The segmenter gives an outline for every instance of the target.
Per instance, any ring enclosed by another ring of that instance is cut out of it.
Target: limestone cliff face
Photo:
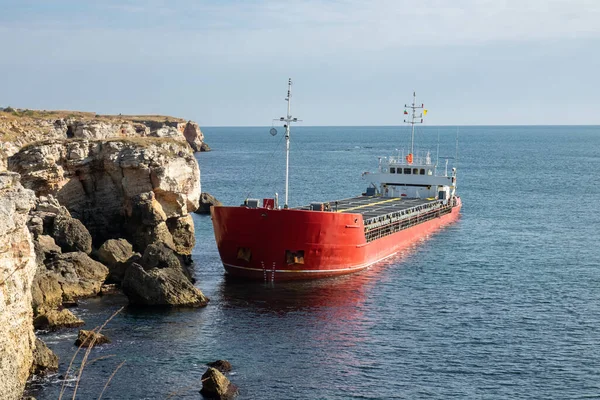
[[[196,209],[200,194],[200,170],[191,150],[187,143],[172,139],[151,138],[137,139],[90,140],[86,139],[48,140],[26,146],[9,159],[9,169],[22,175],[21,181],[24,186],[35,191],[37,196],[52,195],[88,228],[93,238],[95,247],[99,247],[105,240],[113,238],[127,238],[139,252],[153,242],[163,242],[182,254],[190,254],[194,244],[193,223],[188,214]]]
[[[31,300],[31,286],[36,270],[35,254],[32,239],[26,224],[29,210],[33,207],[35,199],[33,191],[24,189],[19,183],[19,174],[4,172],[0,174],[0,398],[5,399],[20,399],[33,359],[32,352],[35,346],[35,339],[33,330]]]
[[[51,139],[79,138],[92,139],[128,138],[147,137],[170,138],[187,142],[194,151],[201,151],[206,148],[203,135],[197,123],[176,118],[156,116],[102,116],[91,113],[73,112],[30,112],[31,114],[8,113],[0,111],[0,170],[7,169],[7,158],[17,152],[20,148],[29,143]]]

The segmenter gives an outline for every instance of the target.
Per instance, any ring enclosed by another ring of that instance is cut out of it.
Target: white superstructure
[[[407,155],[400,151],[397,156],[379,158],[379,166],[377,172],[363,174],[370,183],[366,195],[378,195],[391,198],[398,197],[426,199],[437,199],[446,201],[454,196],[456,187],[456,168],[452,168],[448,174],[448,158],[445,159],[445,168],[443,172],[438,170],[438,165],[432,161],[430,151],[423,154],[414,154],[414,125],[423,122],[423,118],[426,113],[423,104],[417,106],[415,93],[413,93],[413,105],[404,105],[412,110],[410,120],[403,121],[412,125],[411,138],[411,148]]]

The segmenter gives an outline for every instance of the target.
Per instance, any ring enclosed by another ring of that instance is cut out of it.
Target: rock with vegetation
[[[75,346],[85,347],[89,347],[96,346],[104,344],[111,343],[110,339],[104,335],[93,331],[85,330],[80,330],[77,338],[75,342]]]
[[[203,192],[200,197],[199,204],[198,208],[196,209],[195,213],[202,214],[210,214],[210,206],[220,206],[223,204],[213,196],[207,192]]]
[[[208,368],[206,372],[202,376],[202,388],[200,392],[205,398],[224,400],[234,398],[238,393],[238,388],[233,384],[229,380],[225,375],[215,368]]]
[[[200,173],[198,165],[189,147],[179,141],[168,139],[146,138],[142,139],[88,140],[50,140],[26,146],[9,159],[9,168],[22,174],[22,185],[35,191],[38,196],[52,195],[67,209],[73,217],[79,219],[91,233],[95,245],[99,246],[107,240],[120,237],[128,240],[136,251],[143,251],[150,243],[163,242],[173,246],[182,254],[190,254],[193,247],[193,226],[187,215],[197,208],[200,195]],[[181,229],[187,229],[187,235],[181,233]]]
[[[33,352],[35,340],[32,321],[31,294],[30,289],[36,269],[35,253],[32,238],[27,226],[28,214],[36,202],[32,191],[24,189],[19,182],[19,174],[0,172],[0,394],[3,399],[20,399],[26,382],[33,359]]]
[[[42,376],[47,374],[51,372],[57,372],[59,365],[59,359],[57,355],[51,350],[47,346],[43,341],[36,337],[35,342],[35,348],[33,354],[33,362],[31,366],[30,373],[35,375]]]

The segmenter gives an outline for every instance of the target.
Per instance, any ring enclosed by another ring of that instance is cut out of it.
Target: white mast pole
[[[285,126],[286,130],[285,134],[286,144],[286,165],[285,188],[285,199],[284,208],[288,209],[288,197],[289,175],[289,159],[290,137],[290,124],[292,120],[291,115],[291,90],[292,82],[290,77],[288,83],[288,91],[286,100],[287,102],[287,109],[286,124]]]
[[[419,117],[422,120],[419,122],[416,121],[417,117],[417,109],[423,109],[425,105],[417,106],[416,101],[416,93],[417,92],[413,91],[413,103],[409,106],[405,104],[405,108],[411,108],[411,116],[410,120],[404,120],[405,123],[411,124],[411,144],[410,153],[411,157],[415,158],[414,151],[414,139],[415,123],[423,123],[423,114],[421,113]]]
[[[415,117],[416,107],[415,109],[416,103],[416,92],[413,91],[412,113],[411,126],[412,126],[411,133],[411,150],[410,154],[412,154],[414,158],[414,136]]]

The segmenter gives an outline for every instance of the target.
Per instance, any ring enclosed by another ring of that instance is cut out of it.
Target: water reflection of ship
[[[288,312],[304,311],[321,313],[328,318],[352,319],[353,315],[359,314],[371,288],[376,287],[378,282],[386,279],[386,274],[380,274],[388,266],[400,263],[407,253],[412,252],[412,247],[359,273],[317,280],[294,282],[287,281],[272,283],[252,282],[225,275],[219,289],[223,308],[250,308],[256,312],[284,314]]]

